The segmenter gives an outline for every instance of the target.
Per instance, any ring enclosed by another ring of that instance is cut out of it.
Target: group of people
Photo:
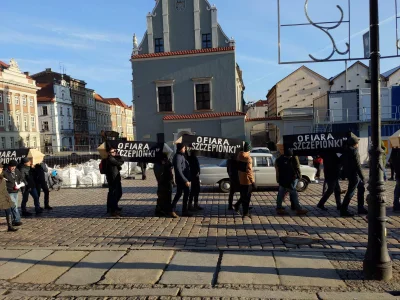
[[[0,209],[5,211],[8,231],[17,231],[17,227],[22,225],[21,217],[29,217],[33,214],[28,211],[26,206],[30,195],[33,198],[36,216],[42,214],[44,210],[52,210],[49,201],[49,194],[50,190],[59,190],[61,187],[62,179],[54,169],[49,175],[47,166],[43,162],[32,166],[32,160],[23,157],[19,165],[16,160],[12,160],[5,166],[0,163]],[[40,206],[40,197],[42,190],[44,194],[44,209]],[[21,213],[19,211],[19,193],[22,192]]]

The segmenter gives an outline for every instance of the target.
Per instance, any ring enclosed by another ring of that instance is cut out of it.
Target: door
[[[256,184],[259,186],[276,186],[278,185],[276,179],[276,173],[275,168],[273,164],[272,159],[270,156],[257,156],[252,158],[255,162],[254,171]]]
[[[330,116],[330,121],[333,122],[342,122],[343,120],[343,114],[342,101],[342,97],[335,97],[331,96],[329,100]]]

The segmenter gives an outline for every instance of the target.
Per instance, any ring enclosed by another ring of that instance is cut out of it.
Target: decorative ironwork
[[[319,29],[327,35],[330,39],[332,43],[332,47],[333,47],[331,54],[327,57],[323,59],[318,59],[313,56],[314,55],[309,54],[309,57],[315,61],[320,62],[329,60],[335,53],[335,52],[341,55],[345,55],[349,53],[350,51],[350,44],[346,42],[347,50],[345,51],[340,51],[337,47],[336,43],[334,39],[329,31],[338,28],[343,22],[344,15],[342,7],[338,5],[335,6],[339,9],[341,15],[340,19],[335,25],[331,26],[327,26],[319,25],[322,23],[319,23],[313,22],[309,15],[308,10],[308,1],[310,0],[306,0],[305,3],[304,7],[305,13],[307,19],[310,23],[313,26]]]

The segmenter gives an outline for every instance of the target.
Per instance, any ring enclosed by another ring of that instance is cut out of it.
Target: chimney
[[[25,75],[30,76],[30,73],[28,72],[24,72]]]
[[[52,71],[51,68],[46,68],[46,72],[51,72]]]

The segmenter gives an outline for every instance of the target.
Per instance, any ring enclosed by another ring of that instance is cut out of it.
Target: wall
[[[388,87],[400,85],[400,69],[398,70],[390,76],[388,81],[387,84]]]
[[[236,111],[235,59],[233,51],[228,53],[224,52],[218,54],[194,55],[183,57],[174,57],[158,59],[153,59],[133,60],[132,66],[135,74],[133,81],[135,89],[135,107],[137,134],[137,139],[141,140],[143,136],[149,134],[155,137],[156,133],[163,131],[163,120],[164,114],[157,112],[157,100],[155,80],[175,80],[173,87],[175,114],[191,114],[195,112],[194,99],[194,83],[191,78],[212,77],[212,104],[213,112],[231,112]]]
[[[359,63],[355,63],[348,69],[347,74],[347,90],[352,90],[360,88],[369,88],[370,84],[365,82],[366,79],[368,79],[368,69],[363,65]],[[336,78],[335,78],[331,87],[331,91],[337,91],[346,90],[346,77],[345,73],[343,73]]]
[[[330,111],[329,110],[330,122],[355,122],[359,120],[359,90],[354,90],[350,91],[328,92],[328,103]],[[333,99],[341,99],[342,104],[341,106],[341,110],[337,110],[333,108]]]

